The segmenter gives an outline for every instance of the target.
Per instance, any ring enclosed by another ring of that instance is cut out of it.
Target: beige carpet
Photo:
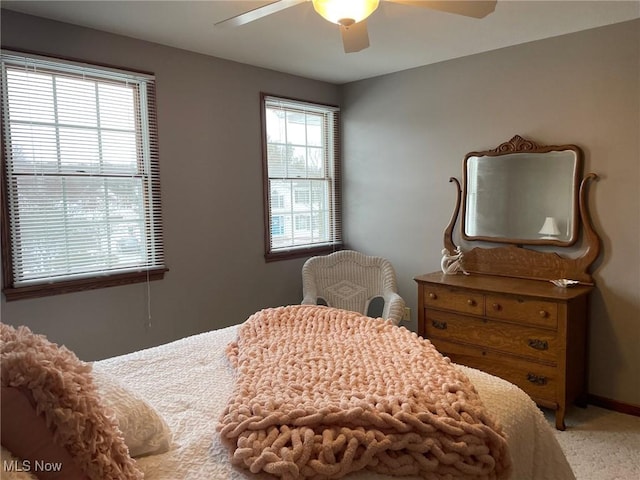
[[[558,439],[573,470],[577,480],[640,480],[640,417],[626,415],[590,405],[585,409],[571,406],[565,421],[568,428],[564,431],[554,430]],[[545,416],[553,427],[555,423],[553,412],[544,409]]]

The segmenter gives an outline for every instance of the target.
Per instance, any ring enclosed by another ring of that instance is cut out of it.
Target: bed
[[[164,345],[93,363],[93,374],[96,379],[113,378],[134,397],[142,400],[164,423],[158,431],[164,438],[156,442],[153,449],[136,456],[134,463],[146,480],[197,480],[222,479],[245,480],[272,480],[273,476],[262,472],[255,474],[231,464],[229,447],[222,439],[219,424],[238,378],[238,372],[229,360],[229,345],[238,339],[242,324],[184,338]],[[511,478],[515,480],[546,479],[562,480],[575,478],[552,430],[540,411],[530,398],[516,386],[483,372],[462,366],[454,366],[468,377],[487,410],[503,429],[511,461]],[[34,472],[11,467],[16,458],[3,446],[2,452],[3,468],[2,477],[11,480],[35,479]],[[393,477],[366,471],[349,473],[345,478],[381,480]],[[3,369],[3,387],[5,374]]]

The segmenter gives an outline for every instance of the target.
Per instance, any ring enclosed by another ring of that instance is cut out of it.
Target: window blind
[[[2,50],[2,92],[4,151],[4,167],[11,264],[12,288],[146,270],[164,268],[160,198],[160,185],[155,110],[155,81],[153,76],[17,53]]]
[[[266,152],[267,199],[266,204],[267,255],[319,248],[329,248],[342,243],[339,137],[339,107],[264,95],[264,133]]]

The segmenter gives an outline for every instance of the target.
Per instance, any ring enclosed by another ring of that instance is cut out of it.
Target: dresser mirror
[[[517,136],[510,141],[493,150],[469,153],[464,159],[463,176],[462,237],[468,241],[478,240],[525,245],[548,245],[569,246],[576,242],[578,235],[578,198],[579,182],[582,169],[582,153],[576,145],[550,146],[538,146]]]
[[[458,192],[453,215],[444,235],[444,246],[451,253],[459,248],[454,241],[454,226],[460,223],[461,238],[469,244],[464,246],[464,267],[467,272],[540,280],[569,279],[592,285],[592,278],[588,270],[599,254],[600,240],[591,223],[586,196],[587,184],[598,176],[592,173],[582,177],[583,157],[581,149],[574,145],[544,146],[517,135],[493,149],[468,153],[464,159],[462,186],[456,178],[450,179],[456,186]],[[581,252],[570,257],[561,253],[578,242]],[[468,249],[475,241],[484,241],[481,246]],[[487,247],[486,242],[499,244]]]

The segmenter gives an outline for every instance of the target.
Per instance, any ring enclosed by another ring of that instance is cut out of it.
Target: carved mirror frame
[[[578,212],[578,193],[582,173],[583,157],[581,149],[575,145],[542,146],[516,135],[510,140],[491,150],[470,152],[465,157],[463,165],[461,229],[461,236],[466,241],[485,241],[521,245],[541,245],[570,246],[577,241],[579,229]],[[547,235],[538,232],[543,222],[549,222]],[[471,165],[476,165],[477,171],[470,175]],[[539,223],[532,225],[534,213]],[[472,198],[482,199],[482,202],[474,202]]]
[[[558,253],[524,248],[523,244],[500,241],[497,247],[476,247],[464,252],[463,266],[467,272],[529,279],[548,280],[564,278],[578,281],[585,284],[593,285],[593,279],[588,270],[600,253],[600,238],[593,227],[588,209],[587,192],[589,183],[599,177],[594,173],[589,173],[580,180],[578,193],[577,212],[578,221],[576,221],[577,237],[581,235],[584,249],[577,258],[563,256]],[[476,153],[512,153],[532,151],[543,151],[547,148],[517,135],[510,140],[491,150]],[[463,191],[460,183],[454,176],[448,180],[454,183],[457,191],[456,201],[453,214],[444,234],[444,246],[451,252],[456,250],[453,234],[461,209]],[[568,244],[563,245],[553,245],[557,249],[567,248]],[[464,240],[464,232],[461,225],[461,235]]]

